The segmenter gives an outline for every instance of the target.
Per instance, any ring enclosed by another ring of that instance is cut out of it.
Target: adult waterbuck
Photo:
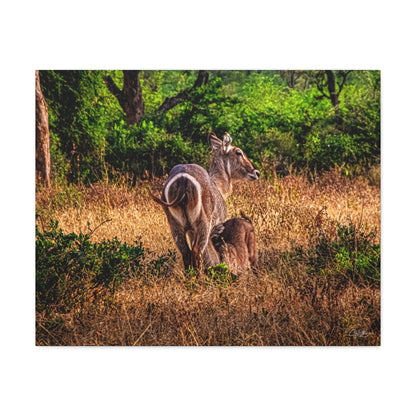
[[[228,267],[237,273],[251,267],[255,273],[258,260],[255,232],[251,219],[242,214],[242,218],[233,218],[223,223],[220,223],[214,226],[211,232],[211,239],[215,248],[219,255],[221,262],[225,262]]]
[[[225,199],[232,189],[232,181],[237,180],[257,180],[260,174],[241,149],[231,145],[232,137],[226,132],[222,141],[211,132],[208,137],[212,152],[212,157],[209,172],[195,164],[183,164],[174,166],[168,176],[163,188],[161,198],[152,195],[153,199],[162,206],[167,216],[173,238],[182,256],[185,268],[191,267],[199,269],[201,257],[205,268],[219,264],[219,256],[210,238],[211,229],[215,225],[225,220],[227,213]]]

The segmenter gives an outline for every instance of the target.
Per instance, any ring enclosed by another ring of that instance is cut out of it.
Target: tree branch
[[[208,82],[209,75],[207,71],[200,70],[196,79],[192,87],[184,90],[179,93],[175,96],[166,98],[162,105],[157,109],[157,113],[162,114],[166,112],[180,103],[188,99],[190,93],[194,90],[200,87]]]
[[[322,96],[318,98],[323,98],[325,97],[329,99],[330,99],[330,96],[325,93],[323,89],[323,86],[318,84],[317,82],[317,88],[322,95]]]
[[[348,71],[343,71],[341,74],[343,78],[341,83],[337,83],[338,85],[339,90],[338,91],[338,97],[341,92],[343,88],[346,81],[347,77],[350,72],[353,72],[350,70]]]
[[[104,224],[113,220],[112,219],[111,217],[110,219],[108,219],[104,221],[92,230],[91,230],[89,221],[88,223],[88,228],[89,232],[88,235],[90,236],[100,227]]]
[[[123,109],[125,99],[123,93],[118,87],[115,83],[111,76],[104,76],[103,79],[107,86],[110,92],[116,97],[120,104]]]

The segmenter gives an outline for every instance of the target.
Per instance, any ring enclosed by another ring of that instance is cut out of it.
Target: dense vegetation
[[[206,166],[208,154],[206,143],[207,131],[213,131],[221,136],[227,130],[234,139],[261,168],[266,175],[273,172],[284,174],[297,168],[312,172],[328,169],[336,165],[343,166],[344,173],[363,172],[380,162],[380,71],[331,71],[335,77],[335,94],[329,93],[329,80],[325,76],[325,71],[206,71],[206,81],[195,87],[198,71],[140,71],[139,76],[144,104],[144,116],[135,124],[128,126],[124,111],[104,80],[109,76],[119,88],[123,89],[123,71],[84,71],[40,71],[42,90],[48,105],[51,140],[52,177],[56,183],[62,181],[92,183],[102,179],[113,178],[119,174],[129,174],[136,178],[167,173],[176,163],[199,163]],[[185,90],[187,96],[167,111],[159,111],[166,98],[179,96]],[[339,102],[335,106],[331,99],[334,95]]]

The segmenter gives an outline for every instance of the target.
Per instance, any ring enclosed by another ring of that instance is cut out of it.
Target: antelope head
[[[219,170],[223,167],[224,173],[228,176],[229,180],[245,179],[250,181],[257,180],[261,173],[256,169],[253,164],[241,149],[231,144],[232,140],[231,136],[226,131],[222,141],[211,132],[209,136],[209,142],[214,153],[211,167],[214,171]]]

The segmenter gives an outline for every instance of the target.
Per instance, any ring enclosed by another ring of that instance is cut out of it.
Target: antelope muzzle
[[[259,179],[260,175],[260,172],[258,170],[254,169],[253,168],[252,172],[249,173],[248,176],[250,179],[251,180],[255,180]]]

